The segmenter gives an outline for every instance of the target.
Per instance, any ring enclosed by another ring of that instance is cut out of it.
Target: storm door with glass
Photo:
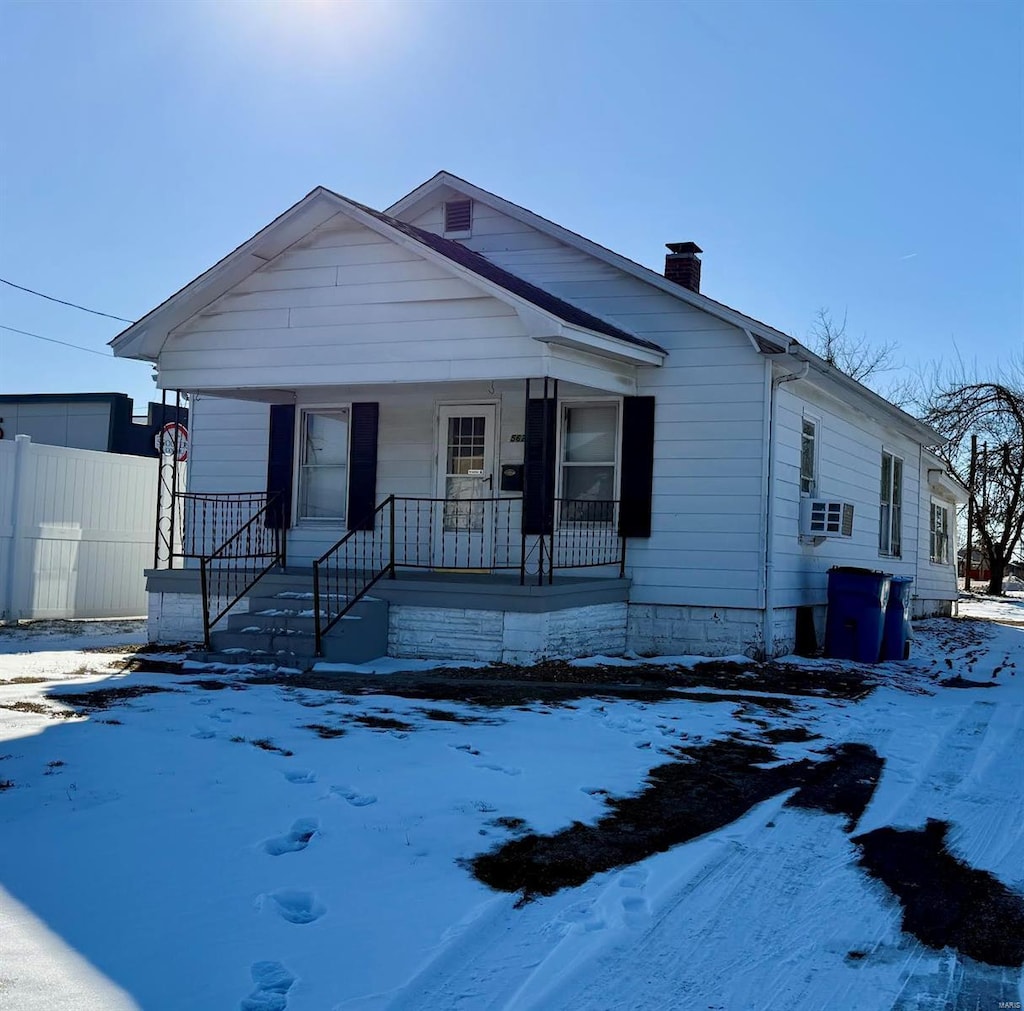
[[[490,568],[493,548],[494,507],[493,500],[495,406],[491,405],[444,406],[439,411],[438,450],[438,507],[436,511],[433,565],[438,568],[486,570]]]

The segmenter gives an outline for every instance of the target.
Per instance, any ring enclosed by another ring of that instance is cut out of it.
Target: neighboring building
[[[156,437],[164,425],[175,420],[175,407],[151,402],[144,422],[133,421],[133,399],[122,393],[70,393],[52,394],[0,395],[0,439],[12,440],[19,434],[28,435],[34,443],[136,456],[157,457]],[[187,424],[187,409],[182,408],[178,415],[180,422]]]
[[[794,649],[797,627],[823,629],[828,568],[836,564],[865,566],[916,577],[915,614],[943,612],[956,594],[954,552],[931,552],[932,501],[956,504],[956,488],[931,474],[938,433],[832,367],[792,337],[701,294],[699,246],[673,242],[663,276],[451,174],[441,173],[381,213],[319,187],[113,341],[115,354],[154,362],[160,387],[191,395],[192,423],[183,571],[150,575],[152,636],[193,639],[203,634],[196,556],[209,554],[250,517],[236,505],[259,490],[275,501],[246,532],[281,527],[290,570],[305,572],[322,555],[318,611],[337,617],[330,600],[358,596],[374,576],[397,571],[398,579],[376,582],[372,594],[390,602],[387,648],[394,654],[517,659],[588,652],[776,655]],[[218,560],[258,574],[258,549],[243,558],[234,539]],[[238,523],[207,519],[235,509]]]
[[[915,610],[917,614],[937,614],[948,615],[952,613],[952,602],[958,597],[957,568],[958,546],[957,511],[968,503],[968,491],[960,482],[949,474],[944,462],[932,452],[924,450],[922,456],[922,486],[926,492],[921,495],[920,528],[921,549],[918,554],[918,567],[915,585]]]

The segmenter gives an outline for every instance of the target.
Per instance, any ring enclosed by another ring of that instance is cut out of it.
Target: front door
[[[491,405],[445,406],[440,408],[438,435],[438,478],[433,566],[443,569],[489,570],[492,560],[494,513],[494,441],[496,406]]]

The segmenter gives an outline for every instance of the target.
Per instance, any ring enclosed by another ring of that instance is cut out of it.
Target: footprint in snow
[[[617,881],[620,887],[628,890],[621,901],[625,922],[630,925],[638,925],[648,918],[650,911],[648,904],[642,893],[648,877],[647,871],[632,869],[622,873]]]
[[[348,786],[330,786],[330,794],[341,798],[347,801],[350,805],[358,807],[368,806],[376,803],[377,799],[376,795],[364,795]]]
[[[241,1011],[284,1011],[287,1001],[286,995],[297,978],[279,962],[269,961],[254,962],[250,970],[254,985],[254,992],[240,1003]]]
[[[326,911],[326,907],[316,899],[315,893],[289,889],[271,893],[268,897],[272,900],[276,912],[285,920],[294,924],[309,924],[323,916]]]
[[[210,714],[208,718],[222,724],[227,724],[233,722],[229,716],[224,715],[224,710],[219,712]]]
[[[297,784],[308,784],[315,783],[317,778],[316,774],[310,770],[291,770],[285,772],[284,775],[289,782]]]
[[[216,735],[214,731],[205,729],[200,729],[191,735],[194,739],[206,740],[214,738]]]
[[[478,768],[486,769],[491,771],[500,772],[510,776],[517,776],[521,774],[521,769],[513,767],[506,767],[492,763],[477,763]]]
[[[599,913],[595,911],[593,902],[579,902],[568,906],[560,913],[550,925],[550,929],[559,934],[563,935],[574,928],[585,933],[595,932],[604,929],[607,925],[605,920]]]
[[[317,820],[313,818],[303,818],[295,821],[289,833],[266,841],[263,845],[264,851],[273,856],[282,855],[286,853],[302,851],[306,848],[319,827]]]
[[[482,753],[471,745],[467,744],[463,744],[461,745],[448,745],[455,750],[461,751],[473,756],[478,756]]]

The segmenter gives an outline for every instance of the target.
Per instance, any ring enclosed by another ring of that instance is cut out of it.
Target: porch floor
[[[618,576],[584,575],[556,572],[553,583],[538,585],[536,573],[520,586],[518,571],[488,572],[399,569],[394,579],[384,577],[370,589],[369,595],[399,605],[419,607],[538,613],[628,600],[631,580]],[[269,573],[255,586],[251,595],[263,597],[285,592],[310,592],[312,588],[312,567],[291,567]],[[199,568],[147,571],[147,590],[151,593],[199,594],[201,590]]]

